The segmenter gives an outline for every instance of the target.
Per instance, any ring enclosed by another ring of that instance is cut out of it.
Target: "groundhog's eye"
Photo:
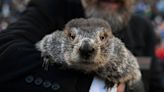
[[[105,36],[100,36],[100,40],[104,40],[105,38]]]
[[[99,37],[101,41],[105,41],[103,40],[107,39],[108,35],[107,33],[101,33]]]
[[[69,37],[73,40],[75,39],[75,35],[71,33],[69,33]]]

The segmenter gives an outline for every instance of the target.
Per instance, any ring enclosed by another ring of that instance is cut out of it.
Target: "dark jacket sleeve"
[[[32,0],[29,5],[27,9],[22,15],[20,19],[16,22],[8,26],[7,30],[6,30],[0,33],[0,91],[11,92],[11,91],[18,92],[50,92],[54,91],[63,92],[87,92],[89,89],[90,84],[92,77],[70,70],[67,71],[59,69],[59,66],[55,65],[54,66],[49,68],[49,71],[44,71],[42,67],[42,59],[40,54],[41,53],[36,50],[34,45],[38,41],[45,35],[52,32],[54,30],[60,28],[62,28],[65,23],[71,19],[71,17],[67,17],[67,14],[71,16],[71,14],[75,14],[74,17],[79,17],[78,13],[76,16],[76,11],[72,11],[71,7],[72,8],[76,8],[72,10],[78,9],[77,8],[76,4],[72,5],[68,4],[71,2],[66,2],[66,0]],[[63,3],[67,7],[68,8],[63,8]],[[68,9],[69,13],[65,13]],[[62,11],[58,10],[62,8]],[[82,88],[80,88],[84,86],[86,87]],[[70,6],[71,8],[68,7]]]

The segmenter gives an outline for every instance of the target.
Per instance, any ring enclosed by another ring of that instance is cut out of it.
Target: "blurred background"
[[[20,15],[20,13],[24,11],[28,2],[30,1],[28,0],[0,0],[0,31],[4,30],[4,28],[5,30],[9,23],[12,23],[17,20],[17,19]]]
[[[156,57],[160,60],[161,65],[163,69],[163,75],[164,73],[164,0],[137,0],[137,1],[133,8],[133,13],[137,15],[142,16],[150,20],[151,20],[152,24],[153,24],[154,28],[157,38],[156,40],[157,40],[155,53]],[[19,17],[24,10],[25,10],[27,5],[30,0],[0,0],[0,32],[7,28],[7,26],[11,23],[15,22]],[[164,77],[163,79],[163,84],[164,82]]]

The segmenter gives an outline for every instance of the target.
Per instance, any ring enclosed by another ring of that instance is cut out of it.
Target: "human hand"
[[[122,83],[118,85],[120,86],[117,87],[117,92],[124,92],[125,90],[125,85],[126,84]]]

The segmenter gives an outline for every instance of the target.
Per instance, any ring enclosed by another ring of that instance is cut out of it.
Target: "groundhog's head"
[[[101,19],[97,19],[91,18],[93,19],[74,19],[67,23],[64,30],[65,36],[65,40],[63,45],[64,57],[66,61],[67,64],[78,69],[83,69],[87,71],[91,71],[96,69],[102,66],[108,62],[109,58],[108,53],[106,52],[108,48],[105,47],[109,45],[107,44],[110,44],[110,40],[113,36],[112,34],[110,25],[105,21]]]

